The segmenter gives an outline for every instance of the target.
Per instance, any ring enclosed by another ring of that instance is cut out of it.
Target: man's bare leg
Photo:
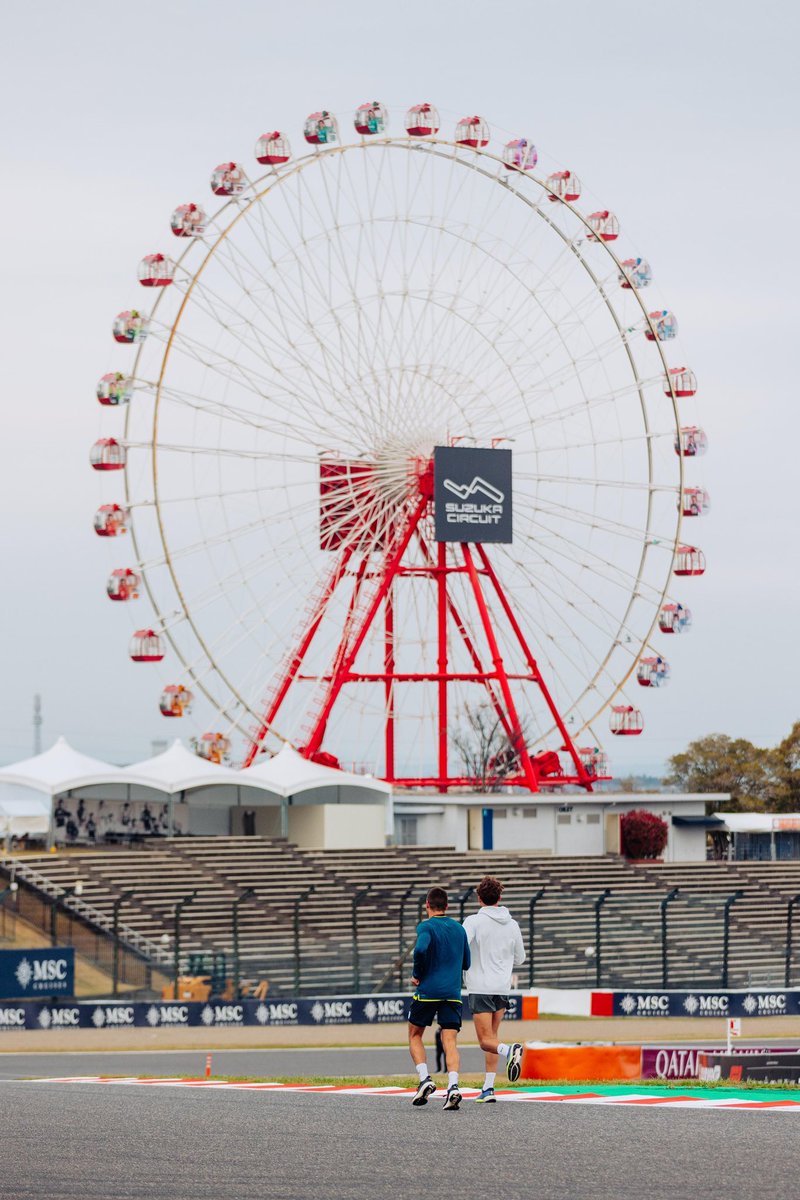
[[[498,1032],[506,1010],[502,1009],[493,1013],[479,1013],[473,1014],[473,1021],[480,1047],[484,1051],[487,1072],[496,1072],[498,1063]]]
[[[415,1106],[423,1106],[427,1103],[428,1097],[434,1093],[436,1089],[429,1076],[427,1065],[426,1051],[423,1042],[425,1028],[409,1022],[408,1029],[408,1036],[410,1053],[419,1078],[419,1082],[415,1096],[411,1103]]]
[[[457,1045],[457,1031],[453,1029],[442,1029],[442,1040],[445,1051],[445,1060],[448,1073],[453,1072],[459,1073],[460,1065],[460,1056]]]
[[[423,1042],[425,1027],[418,1026],[409,1022],[408,1031],[408,1036],[410,1053],[415,1066],[419,1066],[426,1063],[426,1051]]]

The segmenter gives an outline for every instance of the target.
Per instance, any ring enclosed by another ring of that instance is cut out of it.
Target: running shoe
[[[479,1095],[475,1097],[475,1102],[482,1103],[496,1103],[495,1089],[492,1087],[482,1089]]]
[[[420,1082],[411,1103],[415,1106],[423,1106],[427,1104],[428,1099],[436,1090],[436,1086],[430,1076]]]
[[[443,1106],[443,1110],[457,1110],[462,1100],[462,1095],[457,1085],[452,1085],[447,1090]]]
[[[508,1080],[513,1083],[518,1081],[520,1077],[523,1048],[522,1044],[516,1043],[511,1046],[507,1060],[506,1071]]]

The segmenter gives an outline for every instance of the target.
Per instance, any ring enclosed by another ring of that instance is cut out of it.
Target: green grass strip
[[[728,1099],[775,1101],[785,1099],[800,1102],[800,1088],[785,1085],[745,1082],[733,1084],[728,1081],[701,1083],[695,1080],[669,1081],[640,1080],[617,1084],[598,1083],[591,1081],[543,1081],[535,1084],[524,1080],[512,1086],[499,1075],[495,1085],[498,1091],[546,1092],[566,1095],[591,1094],[603,1096],[621,1096],[643,1094],[655,1097],[673,1097],[677,1095],[705,1099],[715,1095]],[[210,1082],[253,1083],[271,1082],[297,1086],[320,1087],[328,1086],[347,1087],[416,1087],[416,1080],[407,1074],[388,1076],[363,1076],[345,1077],[212,1075]],[[463,1087],[481,1087],[483,1074],[463,1074],[459,1077]],[[160,1076],[140,1075],[141,1079],[160,1078]]]

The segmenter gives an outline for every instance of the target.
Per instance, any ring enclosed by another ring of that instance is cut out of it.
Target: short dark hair
[[[426,898],[427,905],[434,911],[445,911],[448,906],[448,898],[447,893],[442,887],[433,887],[428,892]]]
[[[495,905],[500,899],[505,886],[496,878],[489,876],[484,876],[478,885],[476,890],[479,897],[485,905]]]

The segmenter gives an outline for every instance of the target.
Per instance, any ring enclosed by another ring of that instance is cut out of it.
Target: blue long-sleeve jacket
[[[413,960],[413,976],[420,981],[415,994],[422,999],[441,999],[460,1000],[462,993],[462,972],[470,968],[471,956],[466,934],[460,923],[452,918],[444,915],[429,918],[418,925]]]

